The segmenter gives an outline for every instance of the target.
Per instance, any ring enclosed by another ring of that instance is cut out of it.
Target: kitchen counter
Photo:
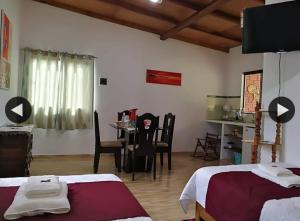
[[[217,120],[206,120],[206,122],[211,123],[224,124],[233,125],[240,126],[253,127],[254,129],[255,125],[254,123],[250,123],[238,121]]]

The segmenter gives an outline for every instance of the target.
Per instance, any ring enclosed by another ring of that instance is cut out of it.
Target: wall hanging
[[[149,83],[161,84],[174,85],[181,86],[181,73],[170,72],[154,70],[147,70],[146,75],[146,82]]]
[[[9,89],[10,87],[11,63],[10,65],[11,59],[11,54],[12,34],[12,26],[9,19],[5,13],[4,10],[1,10],[1,47],[0,68],[0,88],[3,89]]]

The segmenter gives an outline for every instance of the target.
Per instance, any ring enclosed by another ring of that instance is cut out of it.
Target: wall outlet
[[[100,78],[100,85],[107,85],[107,78]]]

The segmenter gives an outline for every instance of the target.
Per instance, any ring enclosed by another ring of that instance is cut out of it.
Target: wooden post
[[[276,158],[277,146],[281,145],[281,126],[282,126],[280,122],[277,122],[276,125],[276,132],[275,143],[276,144],[272,145],[272,162],[276,162]]]
[[[276,160],[276,155],[277,145],[272,145],[272,162],[275,162]]]
[[[262,113],[260,109],[261,109],[261,103],[257,103],[255,109],[255,135],[254,140],[252,146],[252,163],[257,163],[258,147],[261,140],[261,123]]]
[[[276,127],[276,131],[275,144],[277,145],[281,145],[281,123],[277,122]]]
[[[196,210],[195,217],[195,221],[200,221],[201,217],[201,207],[197,201],[196,203]]]

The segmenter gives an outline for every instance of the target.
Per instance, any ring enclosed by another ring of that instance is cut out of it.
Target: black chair
[[[172,166],[171,160],[172,158],[172,148],[173,136],[175,121],[175,115],[171,114],[173,113],[169,113],[165,115],[164,119],[163,128],[161,136],[161,140],[157,143],[157,147],[156,152],[159,153],[160,153],[160,158],[161,166],[163,166],[163,155],[164,153],[168,153],[168,169],[171,170]]]
[[[115,156],[115,164],[118,169],[119,172],[121,172],[121,151],[123,147],[122,143],[119,141],[101,141],[100,136],[99,121],[98,114],[95,110],[94,115],[95,137],[95,146],[94,165],[94,173],[97,173],[100,159],[100,154],[103,153],[113,153]]]
[[[219,158],[219,154],[218,149],[220,143],[220,139],[219,135],[208,133],[207,133],[205,138],[203,139],[197,138],[196,148],[195,149],[193,157],[203,157],[203,159],[207,161],[220,159]],[[203,151],[203,154],[197,154],[198,148],[198,147],[201,147]]]
[[[131,155],[132,155],[131,160],[132,158],[132,179],[134,182],[135,178],[135,163],[136,157],[147,157],[148,162],[153,160],[153,178],[156,179],[156,146],[157,142],[158,134],[159,117],[155,117],[155,116],[149,113],[147,113],[140,116],[138,116],[136,122],[135,134],[134,143],[133,145],[128,146],[128,149]]]

